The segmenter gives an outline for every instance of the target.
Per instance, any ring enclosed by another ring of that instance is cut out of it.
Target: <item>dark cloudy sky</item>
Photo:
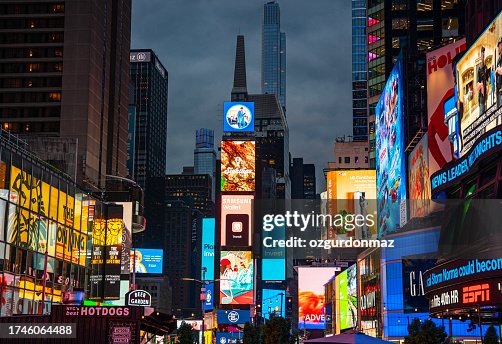
[[[265,1],[259,0],[133,0],[132,27],[132,48],[151,48],[156,52],[169,73],[167,173],[180,173],[183,166],[193,166],[193,152],[195,141],[195,129],[207,127],[215,130],[216,145],[221,137],[223,102],[229,100],[233,79],[236,35],[242,33],[245,37],[248,89],[249,93],[261,93],[261,20]],[[322,178],[322,168],[326,167],[328,161],[333,161],[333,142],[336,135],[351,134],[351,0],[281,0],[280,4],[281,12],[281,29],[287,36],[287,116],[290,132],[290,150],[293,157],[303,157],[305,163],[316,163],[318,180]],[[318,183],[318,193],[324,186],[324,182]]]

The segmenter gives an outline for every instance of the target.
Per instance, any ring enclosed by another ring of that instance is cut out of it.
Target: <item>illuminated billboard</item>
[[[355,327],[357,323],[357,272],[356,265],[353,265],[338,275],[335,280],[338,285],[337,289],[337,309],[339,310],[339,314],[337,314],[337,327],[341,330]]]
[[[427,152],[428,142],[428,137],[424,136],[410,154],[408,159],[409,173],[408,179],[409,183],[410,214],[410,218],[427,216],[431,209],[431,188],[429,170],[429,161]]]
[[[423,275],[425,271],[434,268],[436,261],[434,258],[427,257],[427,255],[419,256],[402,257],[402,271],[403,293],[403,309],[404,313],[419,312],[428,312],[429,306],[428,300],[425,296]]]
[[[447,163],[453,160],[453,146],[448,137],[449,137],[447,115],[452,108],[448,105],[454,102],[454,77],[452,65],[453,60],[457,54],[465,51],[466,47],[465,38],[430,52],[426,53],[427,69],[427,98],[428,120],[428,154],[430,175],[434,173],[443,167]]]
[[[262,314],[265,319],[269,319],[273,316],[285,317],[286,294],[285,290],[263,289],[262,292]]]
[[[327,210],[331,215],[342,214],[359,214],[363,213],[376,215],[377,211],[376,206],[377,193],[376,188],[376,170],[340,170],[338,171],[331,171],[327,173],[327,199],[329,200],[326,204]],[[367,228],[365,233],[360,233],[359,238],[369,238],[377,233],[376,221],[375,225]],[[336,228],[336,233],[340,234],[346,232],[341,228]],[[334,237],[328,233],[330,239]]]
[[[249,304],[253,304],[253,288],[254,281],[253,277],[254,271],[254,266],[250,251],[221,251],[220,268],[220,304],[223,305]]]
[[[221,141],[221,191],[255,191],[255,141]]]
[[[132,248],[130,252],[130,258],[131,272],[134,271],[141,274],[144,273],[162,274],[163,251],[164,250],[160,249]],[[136,259],[133,258],[136,257]]]
[[[202,218],[202,255],[201,268],[206,269],[205,274],[205,280],[214,280],[215,251],[215,218]]]
[[[388,79],[376,108],[376,116],[375,120],[376,130],[376,160],[377,178],[378,234],[381,237],[398,229],[406,223],[406,176],[404,136],[404,108],[403,65],[402,58],[399,57]]]
[[[270,245],[262,245],[262,257],[261,261],[262,265],[262,281],[284,281],[286,278],[286,247],[266,247]],[[273,230],[269,231],[263,231],[264,236],[270,237],[274,240],[286,240],[285,226],[274,226]]]
[[[253,219],[252,216],[252,202],[255,196],[249,195],[222,195],[221,202],[221,246],[242,247],[246,247],[251,246],[252,240]]]
[[[316,329],[325,330],[325,310],[324,308],[325,294],[324,285],[341,269],[338,267],[298,267],[298,293],[299,321],[298,325],[299,329]]]
[[[502,110],[498,108],[502,106],[502,61],[502,43],[498,44],[502,34],[502,16],[500,13],[496,18],[470,47],[456,65],[456,99],[457,107],[453,114],[451,122],[458,124],[450,134],[450,138],[458,148],[459,158],[469,151],[479,137],[484,133],[502,123]]]
[[[183,323],[187,324],[191,326],[193,330],[198,331],[200,331],[202,328],[202,320],[177,320],[177,328],[179,329]]]
[[[224,125],[223,132],[254,132],[254,102],[224,102]]]

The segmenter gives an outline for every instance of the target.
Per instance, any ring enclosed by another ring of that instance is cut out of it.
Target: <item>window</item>
[[[59,92],[52,92],[50,93],[49,94],[49,100],[52,101],[61,101],[61,93]]]
[[[339,157],[338,160],[339,164],[343,163],[342,162],[342,157]]]
[[[28,71],[31,72],[36,72],[40,71],[40,64],[36,63],[30,63],[28,66]]]
[[[433,4],[433,0],[417,0],[417,11],[431,11],[432,9]]]
[[[344,159],[345,163],[348,163],[346,164],[350,163],[350,157],[345,157],[345,161]]]
[[[368,159],[369,160],[367,155],[366,157],[365,155],[365,163],[368,163]]]
[[[359,162],[359,158],[357,155],[355,158],[355,163],[358,164]]]

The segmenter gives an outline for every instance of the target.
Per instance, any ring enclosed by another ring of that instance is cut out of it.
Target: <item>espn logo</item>
[[[489,284],[480,284],[467,287],[463,287],[463,304],[467,304],[481,302],[485,302],[490,300],[490,288]]]

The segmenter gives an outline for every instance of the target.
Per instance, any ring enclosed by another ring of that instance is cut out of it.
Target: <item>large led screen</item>
[[[456,97],[457,107],[453,121],[458,125],[450,135],[458,147],[459,157],[467,153],[481,135],[487,131],[502,123],[501,112],[498,108],[502,105],[502,72],[502,44],[497,44],[502,35],[502,15],[499,15],[470,47],[456,65]]]
[[[377,199],[376,184],[376,170],[341,170],[339,171],[330,171],[327,175],[327,197],[329,201],[327,203],[327,212],[333,215],[340,214],[372,214],[376,215],[377,212],[375,199]],[[360,235],[359,238],[368,238],[377,234],[376,220],[375,225],[364,229],[366,231]],[[345,230],[336,228],[337,233]]]
[[[338,302],[339,316],[337,316],[338,327],[342,330],[355,327],[357,323],[357,272],[356,265],[353,265],[338,275],[336,279],[338,283],[338,296],[336,302]]]
[[[221,141],[221,191],[255,191],[255,141]]]
[[[130,258],[131,272],[133,270],[137,273],[148,273],[161,274],[162,272],[163,250],[161,249],[131,248]]]
[[[325,322],[325,310],[324,306],[325,294],[324,285],[331,279],[340,268],[332,267],[298,267],[298,292],[299,322],[298,327],[301,329],[317,329],[324,330],[326,325]]]
[[[224,132],[254,132],[254,102],[224,102]]]
[[[426,55],[427,65],[426,69],[427,77],[427,98],[428,120],[428,147],[429,171],[431,175],[439,170],[448,162],[452,161],[454,157],[453,145],[449,138],[448,115],[453,113],[447,110],[447,106],[449,102],[454,103],[454,85],[453,60],[457,54],[465,51],[466,47],[465,39],[461,39],[453,43],[427,53]]]
[[[255,196],[249,195],[222,195],[221,202],[221,246],[242,247],[246,247],[251,246],[252,240],[252,230],[253,226],[252,209],[252,202]]]
[[[431,206],[431,187],[429,175],[429,161],[427,151],[428,141],[428,137],[424,136],[410,154],[408,159],[409,173],[408,179],[409,183],[410,214],[410,218],[419,217],[423,217],[429,214]]]
[[[262,314],[265,319],[269,319],[274,316],[285,317],[286,294],[285,290],[263,289],[262,292]]]
[[[381,237],[400,228],[406,221],[405,207],[401,207],[406,201],[406,175],[404,137],[404,112],[403,99],[404,95],[403,78],[403,64],[401,56],[396,63],[383,90],[382,95],[376,107],[376,159],[377,177],[378,235]]]
[[[215,251],[215,218],[202,218],[202,257],[201,268],[205,270],[205,280],[214,280]]]
[[[254,267],[250,251],[221,251],[220,268],[220,304],[223,305],[249,304],[253,304]]]

